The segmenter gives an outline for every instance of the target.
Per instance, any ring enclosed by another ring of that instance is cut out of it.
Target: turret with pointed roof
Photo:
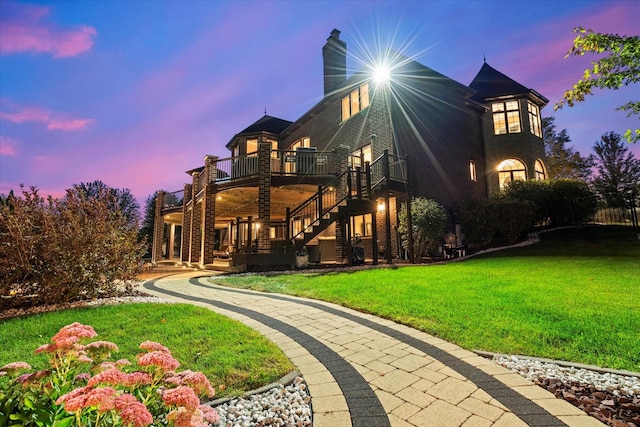
[[[492,67],[485,61],[480,70],[469,86],[475,92],[470,99],[485,106],[486,110],[483,116],[482,124],[485,153],[486,169],[494,172],[487,174],[487,187],[490,193],[497,192],[506,184],[517,179],[543,179],[546,175],[544,168],[544,144],[542,139],[540,110],[550,101],[532,88],[528,88]]]
[[[507,76],[485,62],[480,70],[469,86],[477,92],[471,97],[475,101],[483,103],[495,99],[507,96],[514,97],[528,95],[536,100],[538,105],[542,106],[548,104],[548,99],[543,96],[534,90],[526,87]]]

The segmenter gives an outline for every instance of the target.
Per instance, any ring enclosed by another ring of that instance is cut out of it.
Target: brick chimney
[[[341,32],[337,29],[333,29],[329,38],[323,48],[324,80],[324,95],[326,96],[343,86],[346,81],[346,52],[347,50],[346,43],[339,38]]]

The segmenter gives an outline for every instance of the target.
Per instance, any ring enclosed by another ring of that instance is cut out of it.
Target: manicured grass
[[[375,269],[353,272],[296,274],[267,276],[221,276],[211,279],[215,283],[274,292],[280,292],[330,301],[407,324],[470,349],[545,357],[592,364],[604,367],[640,371],[640,241],[602,238],[589,234],[576,238],[573,232],[560,232],[547,235],[540,244],[506,250],[475,257],[465,261],[438,265]]]
[[[120,351],[112,356],[113,360],[125,358],[135,363],[135,356],[142,352],[138,347],[143,341],[148,340],[159,342],[169,348],[174,356],[181,364],[179,370],[188,369],[204,372],[215,388],[217,397],[236,394],[273,382],[293,370],[293,366],[279,349],[270,341],[251,329],[240,323],[201,307],[184,304],[163,304],[137,303],[68,310],[0,321],[0,366],[13,361],[26,361],[36,368],[46,368],[47,358],[44,354],[34,355],[34,349],[47,342],[63,326],[77,321],[94,327],[98,335],[95,340],[111,341],[118,345]]]

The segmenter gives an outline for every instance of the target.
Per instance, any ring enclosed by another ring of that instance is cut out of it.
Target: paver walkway
[[[433,426],[437,427],[526,426],[554,426],[587,427],[605,425],[578,409],[518,375],[484,358],[450,343],[409,327],[332,304],[301,298],[214,286],[207,277],[216,273],[199,271],[173,275],[148,281],[142,285],[145,292],[171,300],[203,306],[238,320],[260,332],[279,346],[301,373],[307,383],[312,400],[314,427],[374,427]]]

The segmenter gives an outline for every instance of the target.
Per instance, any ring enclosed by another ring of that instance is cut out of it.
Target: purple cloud
[[[17,154],[17,149],[18,141],[13,138],[8,137],[0,135],[0,156],[13,156]]]
[[[61,29],[51,24],[42,21],[50,12],[49,7],[38,7],[30,5],[22,5],[10,3],[5,6],[10,10],[6,17],[0,20],[0,54],[35,53],[51,53],[55,59],[76,56],[91,49],[97,32],[95,28],[87,26],[71,29]]]
[[[29,107],[20,109],[14,112],[6,112],[0,111],[0,118],[16,123],[36,122],[41,123],[45,123],[48,130],[54,130],[69,131],[78,130],[86,128],[89,124],[94,123],[94,119],[86,118],[83,119],[70,117],[68,114],[53,112],[37,107]]]

